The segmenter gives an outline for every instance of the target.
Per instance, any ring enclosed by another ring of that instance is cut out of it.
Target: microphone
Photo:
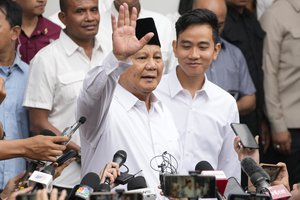
[[[127,194],[140,193],[143,195],[143,200],[155,200],[156,198],[156,193],[154,189],[150,188],[147,187],[147,184],[145,178],[142,176],[139,176],[135,177],[131,180],[128,182],[127,189],[128,191],[126,192]]]
[[[28,180],[29,180],[29,185],[34,185],[34,187],[33,191],[35,191],[37,189],[41,189],[46,188],[48,192],[51,192],[53,185],[52,186],[53,177],[55,173],[55,168],[52,166],[50,165],[46,167],[40,172],[41,171],[34,171],[31,176],[30,176]]]
[[[270,183],[270,179],[269,175],[265,172],[261,166],[257,165],[255,161],[250,157],[246,157],[241,161],[241,165],[242,169],[247,175],[250,179],[251,182],[256,188],[257,193],[260,193],[267,194],[272,197],[273,200],[286,199],[292,195],[288,191],[283,184],[280,184],[275,186],[271,186]]]
[[[120,150],[116,152],[113,157],[113,162],[117,163],[119,166],[120,167],[124,164],[127,158],[127,154],[124,150]],[[100,192],[109,192],[110,190],[110,179],[107,177],[106,176],[104,183],[100,184],[99,188]]]
[[[69,141],[64,143],[66,145],[68,144],[72,137],[72,136],[81,125],[85,123],[86,119],[83,115],[81,118],[80,116],[80,119],[71,126],[70,127],[66,127],[62,133],[62,136],[67,136],[69,137]]]
[[[200,172],[199,173],[202,175],[211,176],[215,176],[216,180],[217,191],[217,195],[222,195],[223,197],[224,193],[227,183],[227,178],[223,171],[218,170],[214,170],[210,163],[206,161],[201,161],[195,166],[195,170]],[[218,194],[219,193],[221,194]]]
[[[98,187],[100,180],[99,176],[95,173],[93,172],[89,172],[83,177],[80,184],[75,186],[74,187],[71,192],[69,196],[68,195],[68,200],[85,200],[89,199],[90,196],[94,190]]]

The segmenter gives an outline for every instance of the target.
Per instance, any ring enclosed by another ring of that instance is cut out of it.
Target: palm
[[[131,16],[130,16],[128,8],[128,6],[125,2],[124,4],[120,6],[119,10],[118,23],[116,23],[116,20],[114,16],[112,16],[112,20],[113,34],[112,38],[113,40],[113,52],[118,59],[121,60],[127,59],[130,56],[134,54],[139,50],[152,38],[153,34],[154,33],[149,33],[139,40],[137,38],[135,35],[135,31],[137,16],[137,9],[133,8]]]

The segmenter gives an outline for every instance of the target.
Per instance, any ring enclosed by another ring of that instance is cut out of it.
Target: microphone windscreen
[[[84,124],[86,120],[86,117],[82,116],[81,118],[80,116],[79,122],[82,124]]]
[[[133,190],[138,189],[147,188],[147,186],[145,178],[142,176],[139,176],[135,177],[131,180],[129,181],[127,186],[127,190]]]
[[[214,170],[210,163],[206,161],[200,161],[200,163],[199,161],[195,167],[195,170],[200,172],[199,173],[203,172],[201,171]]]
[[[120,150],[116,152],[113,157],[113,162],[115,162],[119,164],[119,166],[123,165],[125,162],[127,157],[127,153],[123,150]]]
[[[92,188],[94,189],[92,190],[96,190],[96,189],[98,186],[100,182],[100,178],[97,174],[93,172],[90,172],[86,174],[82,179],[80,185],[83,185],[88,186]]]
[[[56,136],[56,134],[50,130],[46,129],[43,129],[40,133],[40,135],[49,136]]]

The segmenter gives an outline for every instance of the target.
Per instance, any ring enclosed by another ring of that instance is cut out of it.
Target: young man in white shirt
[[[173,41],[173,50],[179,64],[176,69],[163,77],[155,93],[171,111],[177,127],[183,147],[183,172],[194,170],[197,163],[203,160],[208,161],[214,169],[224,171],[227,177],[233,176],[240,181],[240,164],[233,147],[233,143],[235,135],[230,127],[230,123],[239,122],[239,116],[236,101],[230,94],[208,80],[205,75],[205,71],[210,67],[212,61],[216,59],[221,47],[219,42],[218,29],[218,21],[216,15],[211,11],[204,9],[197,9],[186,13],[180,17],[176,23],[176,27],[177,41]]]

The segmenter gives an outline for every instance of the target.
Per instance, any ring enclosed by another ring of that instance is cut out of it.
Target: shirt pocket
[[[58,101],[65,104],[68,103],[72,103],[70,102],[76,101],[77,98],[81,89],[82,85],[86,72],[82,70],[80,71],[72,72],[63,74],[58,76],[59,83],[58,90]]]

